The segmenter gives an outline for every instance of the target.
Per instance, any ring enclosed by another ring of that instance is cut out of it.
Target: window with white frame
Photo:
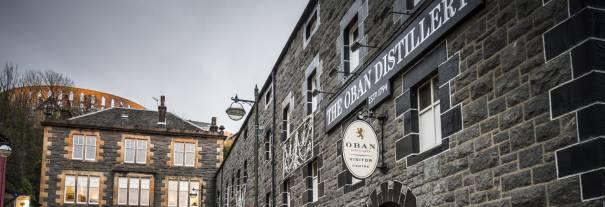
[[[313,93],[314,90],[318,90],[318,76],[316,70],[314,70],[307,78],[306,84],[307,90],[307,115],[311,115],[312,113],[316,111],[318,103],[318,96],[314,96]]]
[[[359,48],[354,48],[352,47],[355,42],[359,41],[361,34],[359,30],[358,19],[358,15],[354,16],[345,29],[343,33],[344,42],[345,44],[344,48],[345,58],[345,74],[349,73],[354,72],[359,65],[360,61],[360,53]]]
[[[151,181],[149,177],[118,177],[118,188],[117,201],[119,205],[138,206],[150,206],[150,197]]]
[[[319,9],[319,5],[316,5],[314,9],[311,13],[305,24],[304,29],[304,39],[303,37],[304,44],[305,48],[312,36],[316,31],[318,28],[320,24]]]
[[[316,160],[312,162],[312,202],[314,202],[318,201],[319,185],[319,179],[318,168],[318,164]]]
[[[72,159],[75,160],[83,160],[92,161],[96,160],[96,141],[97,137],[95,136],[81,135],[74,135],[73,138],[73,144]]]
[[[105,97],[101,97],[101,108],[104,109],[106,105],[106,98]]]
[[[419,148],[420,152],[425,151],[441,144],[441,132],[440,109],[438,92],[439,88],[438,84],[440,79],[436,76],[423,83],[417,88],[418,111],[419,135]]]
[[[168,180],[168,207],[196,207],[200,206],[200,183],[196,181],[188,180]]]
[[[196,147],[194,143],[182,142],[175,142],[174,145],[174,154],[173,152],[174,160],[174,166],[182,166],[191,167],[195,166],[195,149]]]
[[[111,99],[111,104],[110,102],[111,106],[110,104],[111,108],[113,108],[115,107],[115,100],[113,99]]]
[[[125,143],[124,152],[125,152],[124,163],[130,163],[145,164],[147,156],[146,157],[147,147],[147,140],[139,139],[125,139]]]
[[[96,176],[74,175],[66,175],[65,178],[64,203],[79,204],[99,204],[99,195],[100,177]]]

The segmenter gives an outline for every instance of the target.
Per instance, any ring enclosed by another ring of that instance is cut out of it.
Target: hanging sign
[[[409,66],[417,58],[426,51],[436,42],[465,17],[482,4],[484,0],[432,0],[432,3],[421,12],[406,29],[392,40],[385,49],[362,70],[356,78],[352,81],[342,90],[337,95],[327,106],[325,112],[325,122],[327,132],[331,129],[358,106],[367,101],[369,108],[373,108],[386,98],[390,96],[391,91],[389,80],[396,74]]]
[[[373,174],[377,166],[379,153],[379,148],[376,134],[372,127],[365,121],[358,120],[353,122],[347,127],[343,137],[342,146],[343,159],[347,168],[353,176],[360,179],[364,179]]]

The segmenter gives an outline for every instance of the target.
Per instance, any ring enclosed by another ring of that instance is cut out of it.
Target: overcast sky
[[[144,105],[148,109],[157,110],[156,103],[152,98],[164,94],[169,111],[189,119],[209,122],[211,116],[217,116],[219,123],[226,126],[229,131],[236,132],[242,123],[229,120],[224,112],[231,102],[229,98],[237,92],[241,98],[253,98],[253,88],[256,83],[262,86],[306,4],[306,0],[61,0],[44,1],[24,0],[0,0],[0,63],[16,63],[20,69],[53,70],[65,74],[75,81],[76,86],[110,93],[124,97]]]

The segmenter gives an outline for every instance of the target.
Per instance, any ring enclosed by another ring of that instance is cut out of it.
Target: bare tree
[[[65,86],[72,86],[74,82],[62,74],[51,71],[20,71],[16,65],[6,63],[4,68],[0,70],[0,132],[7,137],[13,146],[13,154],[9,157],[7,165],[7,177],[12,178],[7,180],[7,190],[18,192],[18,193],[31,195],[36,204],[39,187],[39,181],[42,146],[42,129],[38,127],[39,117],[35,115],[41,111],[36,109],[44,109],[48,106],[55,110],[61,108],[58,107],[58,101]]]

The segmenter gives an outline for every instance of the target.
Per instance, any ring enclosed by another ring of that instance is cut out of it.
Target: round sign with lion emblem
[[[342,143],[342,148],[343,158],[346,166],[353,176],[359,179],[364,179],[372,175],[376,168],[378,162],[379,148],[376,134],[372,127],[365,121],[358,120],[353,122],[346,128]]]

